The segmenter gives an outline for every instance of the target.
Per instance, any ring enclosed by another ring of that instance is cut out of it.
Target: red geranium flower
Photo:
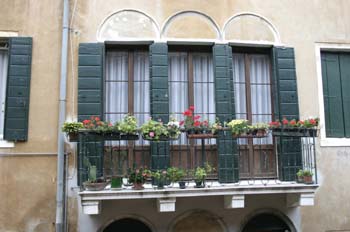
[[[197,127],[201,125],[200,121],[195,121],[194,124],[195,127]]]
[[[196,115],[195,117],[194,115],[194,120],[196,120],[200,119],[201,116],[200,115]]]
[[[282,121],[283,125],[288,125],[288,120],[284,118]]]
[[[189,110],[193,112],[194,110],[194,106],[190,106],[189,109]]]

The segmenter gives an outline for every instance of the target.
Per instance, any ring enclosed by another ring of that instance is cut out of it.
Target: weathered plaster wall
[[[33,37],[32,71],[29,118],[29,131],[28,142],[16,143],[14,148],[0,148],[0,231],[23,232],[47,232],[54,231],[55,213],[56,178],[56,158],[54,154],[57,153],[57,131],[58,99],[60,69],[61,25],[61,1],[9,0],[2,0],[0,10],[0,31],[12,31],[17,32],[19,36],[28,36]],[[29,156],[22,153],[31,153]],[[35,154],[43,154],[38,156]]]
[[[222,196],[203,197],[181,198],[176,198],[176,212],[164,213],[157,213],[156,199],[110,201],[104,201],[102,205],[102,214],[93,216],[81,215],[79,218],[80,231],[89,232],[97,231],[102,232],[105,227],[115,220],[125,217],[132,217],[143,221],[151,227],[155,232],[178,231],[183,231],[178,223],[180,221],[184,222],[189,217],[199,222],[202,220],[198,217],[193,217],[193,213],[202,215],[202,219],[206,220],[205,225],[209,227],[204,231],[233,232],[240,231],[243,224],[250,217],[252,213],[260,209],[273,210],[287,215],[289,221],[293,221],[295,226],[299,231],[300,221],[300,214],[298,208],[286,208],[285,199],[285,195],[257,195],[247,196],[246,201],[246,207],[243,209],[224,209],[224,201]],[[197,225],[194,221],[193,228],[187,227],[188,231],[199,232]]]
[[[61,1],[3,0],[0,10],[0,31],[16,31],[21,36],[33,36],[33,58],[29,123],[29,140],[25,143],[17,143],[13,149],[0,149],[1,154],[12,153],[9,157],[0,157],[1,193],[0,208],[0,231],[32,231],[27,228],[40,222],[49,223],[54,221],[55,207],[55,192],[56,158],[39,156],[17,157],[14,153],[56,153],[58,103],[61,33]],[[349,0],[270,0],[266,1],[256,0],[224,0],[220,1],[204,0],[156,0],[152,1],[146,0],[106,0],[102,2],[97,0],[77,1],[71,35],[72,55],[68,63],[69,67],[67,109],[69,118],[76,118],[77,76],[77,63],[78,43],[83,42],[95,42],[98,29],[105,18],[122,9],[133,9],[141,11],[152,17],[161,28],[169,17],[180,11],[191,10],[201,12],[212,18],[221,30],[228,19],[241,12],[250,12],[263,16],[271,22],[279,32],[282,44],[295,47],[301,117],[315,116],[319,115],[318,95],[316,69],[315,42],[350,44],[350,16],[347,12],[350,6]],[[301,209],[303,231],[322,231],[330,229],[350,229],[350,206],[345,200],[350,189],[350,184],[347,178],[350,159],[350,152],[348,148],[318,148],[318,165],[321,184],[316,197],[316,206]],[[265,40],[273,40],[269,30],[260,27],[254,28],[250,21],[237,23],[242,28],[232,28],[230,39],[257,39],[257,30]],[[185,23],[190,26],[191,37],[213,37],[212,31],[200,30],[202,21],[187,19]],[[76,190],[70,192],[70,215],[77,215]],[[170,32],[173,38],[184,34],[184,23],[179,21]],[[76,217],[70,217],[71,231],[75,231]],[[34,194],[30,194],[20,183],[28,183]],[[49,231],[42,225],[37,227],[37,231]],[[70,182],[70,186],[74,187],[77,181],[73,178]],[[244,213],[249,209],[237,210],[237,215]],[[74,7],[74,0],[71,0],[71,11]],[[70,175],[76,173],[71,166]],[[76,165],[71,158],[70,165]],[[247,37],[251,33],[255,36]],[[210,208],[214,207],[214,200]]]

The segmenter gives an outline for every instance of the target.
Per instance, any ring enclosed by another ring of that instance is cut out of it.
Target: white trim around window
[[[319,105],[320,123],[321,121],[320,130],[320,143],[321,147],[325,147],[330,146],[334,147],[339,146],[350,146],[350,138],[326,138],[326,130],[324,122],[325,122],[324,106],[323,89],[322,77],[321,54],[322,51],[331,51],[340,52],[344,51],[346,52],[350,52],[350,44],[328,43],[316,43],[315,45],[316,65],[317,71],[317,75],[318,95]]]

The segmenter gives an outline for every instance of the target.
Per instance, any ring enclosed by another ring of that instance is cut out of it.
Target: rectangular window
[[[6,91],[7,79],[8,59],[8,52],[6,48],[4,48],[0,47],[0,105],[0,132],[0,140],[3,140],[4,130],[5,111]]]
[[[122,120],[125,115],[129,114],[135,116],[139,125],[141,125],[150,118],[150,94],[149,61],[149,51],[145,48],[134,47],[132,48],[111,49],[106,52],[106,61],[105,92],[105,99],[104,112],[105,120],[113,123]],[[149,142],[141,139],[135,142],[133,141],[105,141],[104,171],[106,175],[112,175],[125,173],[128,167],[150,166],[149,147]]]
[[[179,121],[184,120],[183,112],[190,106],[195,106],[195,115],[199,115],[201,121],[206,120],[212,123],[215,122],[215,92],[212,53],[206,49],[203,51],[194,51],[183,49],[170,49],[168,67],[169,77],[169,113]],[[206,162],[213,166],[217,166],[217,158],[216,143],[215,139],[199,140],[187,140],[186,135],[182,133],[181,140],[172,143],[171,152],[171,165],[186,168],[193,168],[197,166],[201,166]]]
[[[326,134],[326,137],[333,138],[350,138],[350,91],[349,93],[350,85],[350,53],[340,52],[321,52],[323,93]]]
[[[236,118],[249,120],[252,124],[259,123],[266,123],[271,122],[273,113],[271,91],[271,73],[270,60],[269,56],[265,54],[238,53],[233,52],[233,78],[235,97],[235,108]],[[275,170],[276,164],[272,135],[262,139],[238,139],[238,149],[240,156],[240,179],[253,178],[272,178],[276,176]]]

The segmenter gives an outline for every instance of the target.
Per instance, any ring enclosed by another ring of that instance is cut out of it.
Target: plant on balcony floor
[[[143,185],[146,181],[148,177],[149,179],[152,175],[152,172],[146,168],[139,168],[137,169],[131,170],[129,171],[129,175],[128,182],[133,184],[133,189],[136,190],[141,190],[144,188]]]
[[[108,182],[103,179],[105,178],[97,178],[97,170],[96,166],[92,165],[91,166],[89,162],[88,164],[88,180],[83,183],[83,186],[85,190],[92,191],[100,191],[104,189],[107,186]]]
[[[301,169],[297,172],[296,176],[297,174],[297,182],[299,183],[303,183],[304,181],[304,177],[303,170]]]
[[[204,188],[205,186],[205,179],[207,175],[206,169],[202,167],[197,167],[194,171],[194,175],[195,187],[198,188]]]
[[[180,132],[179,126],[175,119],[172,119],[169,123],[165,125],[160,121],[155,121],[150,119],[150,120],[145,123],[141,126],[141,132],[142,136],[145,140],[156,141],[160,141],[175,140],[179,138]]]
[[[184,179],[186,172],[182,169],[175,167],[171,167],[167,169],[168,176],[172,184],[178,182],[180,190],[181,189],[185,189],[186,187],[186,181],[185,183]]]
[[[180,122],[181,127],[183,125],[186,132],[188,138],[199,139],[212,138],[216,137],[214,133],[216,128],[212,132],[212,128],[207,120],[200,121],[200,115],[194,115],[194,106],[190,106],[187,110],[183,112],[184,117],[185,115],[185,120]]]
[[[77,142],[78,140],[78,133],[79,129],[80,129],[84,128],[83,123],[79,122],[65,122],[62,127],[62,132],[65,132],[68,137],[68,140],[71,142]]]
[[[164,189],[164,187],[168,179],[168,174],[166,170],[158,170],[154,172],[152,172],[152,176],[154,179],[156,183],[158,189]]]
[[[313,173],[309,170],[304,170],[303,173],[303,179],[305,184],[311,184],[313,183],[312,176],[313,178]]]

